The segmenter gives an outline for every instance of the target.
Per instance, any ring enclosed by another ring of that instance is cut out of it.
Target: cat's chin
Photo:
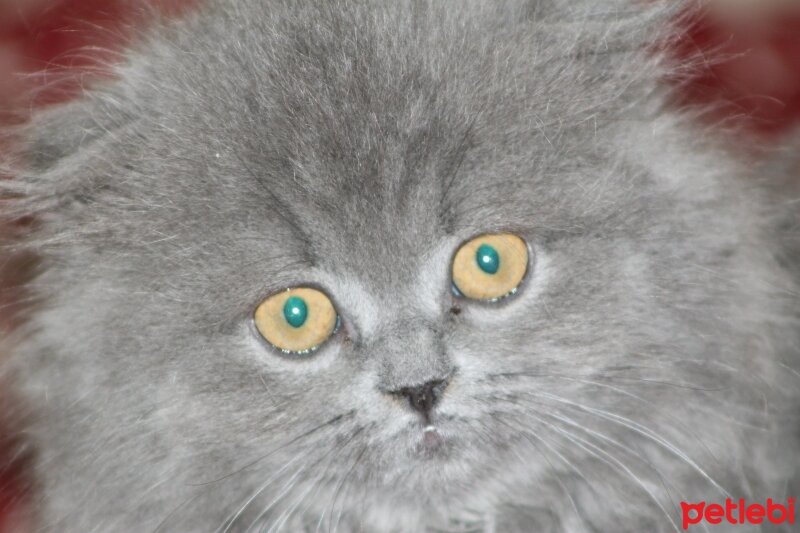
[[[417,447],[417,453],[430,458],[433,458],[445,455],[450,443],[441,430],[433,424],[428,424],[423,429],[420,441]]]
[[[465,523],[478,523],[499,504],[498,497],[506,492],[509,483],[515,483],[513,472],[520,470],[510,467],[513,446],[494,446],[474,434],[475,422],[459,417],[443,417],[429,422],[419,421],[411,422],[395,433],[375,452],[379,456],[363,460],[379,466],[379,470],[368,476],[370,490],[360,493],[356,490],[352,491],[353,503],[364,514],[359,518],[372,526],[366,530],[388,531],[398,523],[441,524],[443,528],[452,526],[454,517],[462,517]]]
[[[405,448],[405,458],[413,468],[413,464],[420,461],[424,463],[437,462],[443,465],[451,461],[457,460],[463,453],[467,444],[464,438],[464,429],[457,420],[439,418],[427,421],[420,421],[411,423],[396,436],[401,443],[401,447]]]
[[[480,440],[473,436],[469,421],[452,417],[444,417],[428,421],[414,421],[392,436],[391,440],[383,451],[385,455],[383,461],[377,461],[385,466],[384,478],[388,481],[403,480],[404,485],[411,487],[434,489],[440,494],[450,493],[456,486],[460,487],[469,486],[486,477],[490,469],[494,469],[496,460],[504,454],[501,449],[488,450],[479,445]]]

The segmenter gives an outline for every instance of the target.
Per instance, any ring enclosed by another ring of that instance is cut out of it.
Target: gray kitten
[[[648,54],[675,8],[616,0],[551,0],[499,2],[216,0],[188,19],[145,35],[118,71],[118,81],[92,89],[83,100],[40,115],[23,133],[29,165],[7,188],[6,212],[35,215],[39,223],[25,244],[43,256],[42,271],[32,286],[39,301],[5,371],[35,414],[29,435],[37,450],[37,513],[44,531],[89,531],[638,532],[682,531],[680,502],[783,499],[796,494],[791,484],[799,460],[800,290],[792,248],[794,208],[777,186],[782,160],[750,163],[716,146],[688,117],[667,111],[668,92],[658,85],[667,65]],[[317,351],[288,355],[263,342],[253,312],[269,296],[299,285],[327,293],[338,314],[338,327]],[[515,233],[528,244],[527,275],[514,293],[495,302],[472,301],[453,287],[451,264],[458,247],[478,235]]]

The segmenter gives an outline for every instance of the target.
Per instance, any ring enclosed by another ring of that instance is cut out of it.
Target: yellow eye
[[[321,291],[311,288],[290,288],[271,296],[262,302],[255,311],[254,322],[258,331],[267,342],[286,353],[307,353],[316,349],[336,331],[338,324],[338,315],[330,299]]]
[[[452,279],[455,287],[460,294],[467,298],[486,301],[494,301],[514,293],[521,283],[528,269],[529,258],[527,245],[519,236],[506,233],[481,235],[462,245],[454,257],[452,268]]]

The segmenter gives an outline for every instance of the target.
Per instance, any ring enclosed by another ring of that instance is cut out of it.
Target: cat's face
[[[681,141],[667,134],[655,141],[652,117],[612,103],[614,97],[647,98],[608,74],[617,60],[592,57],[571,71],[554,62],[515,51],[515,39],[486,44],[478,30],[463,29],[475,42],[436,35],[431,42],[382,39],[381,24],[358,22],[335,38],[302,24],[265,46],[258,25],[229,15],[239,35],[226,39],[231,26],[210,25],[209,36],[134,64],[127,91],[96,104],[115,127],[81,152],[84,183],[50,228],[67,223],[66,240],[51,243],[55,262],[41,286],[55,287],[38,318],[40,344],[61,355],[63,377],[49,393],[75,403],[62,417],[74,442],[86,433],[118,443],[98,450],[97,495],[124,480],[137,495],[170,476],[211,495],[227,482],[235,485],[214,497],[223,516],[253,498],[255,513],[288,509],[313,493],[321,510],[391,516],[389,508],[448,512],[512,502],[565,501],[556,483],[569,485],[575,495],[593,486],[641,503],[645,516],[664,521],[657,501],[668,501],[675,484],[686,494],[705,494],[738,477],[705,461],[735,458],[744,445],[735,426],[709,414],[724,404],[743,425],[761,416],[749,403],[762,392],[743,369],[769,375],[771,349],[755,346],[772,300],[747,288],[747,276],[779,277],[769,259],[741,236],[751,213],[747,204],[728,208],[737,191],[722,186],[703,158],[688,151],[678,163],[668,155]],[[311,353],[285,354],[269,343],[254,316],[262,301],[296,287],[316,288],[334,307],[339,326]],[[517,257],[500,256],[501,264],[525,260],[524,274],[514,293],[493,303],[471,299],[453,288],[454,260],[461,247],[484,234],[513,234],[524,243]],[[136,100],[121,115],[113,106],[116,97]],[[706,427],[703,443],[689,428]]]

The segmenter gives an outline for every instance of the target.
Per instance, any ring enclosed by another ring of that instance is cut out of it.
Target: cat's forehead
[[[465,25],[444,19],[432,40],[422,39],[411,24],[398,26],[403,38],[385,39],[387,21],[357,18],[328,28],[329,22],[278,29],[243,24],[238,41],[220,33],[217,39],[191,40],[191,51],[170,47],[163,57],[141,59],[145,76],[127,78],[148,120],[138,122],[136,138],[147,137],[149,168],[138,171],[153,177],[155,191],[197,214],[212,208],[225,214],[219,232],[247,228],[274,234],[268,240],[274,254],[303,254],[348,270],[383,277],[386,271],[412,274],[426,256],[448,239],[463,240],[480,233],[500,230],[518,232],[534,227],[575,228],[605,217],[593,211],[613,205],[617,185],[602,165],[612,152],[596,132],[606,124],[602,78],[574,78],[547,63],[533,69],[531,43],[506,38],[487,41],[479,17]],[[602,189],[585,186],[602,178]]]
[[[492,162],[485,160],[486,148],[470,133],[465,133],[456,126],[453,135],[421,143],[419,139],[399,134],[368,135],[376,149],[363,153],[345,149],[333,155],[318,146],[306,146],[302,154],[294,153],[279,173],[243,173],[240,180],[254,180],[259,183],[270,224],[294,226],[293,238],[308,254],[314,263],[327,265],[341,272],[357,273],[363,279],[373,279],[379,283],[406,284],[430,263],[432,257],[441,255],[442,249],[479,234],[506,230],[519,231],[530,224],[531,197],[536,188],[528,177],[531,171],[522,165],[492,168]],[[344,124],[335,135],[363,135]],[[470,141],[462,142],[466,134]],[[437,127],[426,123],[425,128]]]
[[[390,179],[374,176],[374,182],[382,182],[355,192],[348,187],[321,189],[304,194],[286,195],[276,199],[275,207],[291,217],[297,228],[292,237],[310,258],[312,263],[330,271],[352,275],[367,283],[378,285],[405,285],[414,280],[419,273],[441,249],[442,244],[454,240],[447,230],[444,207],[441,201],[440,186],[435,176],[426,177],[423,183],[408,185],[409,190],[405,192],[392,191],[394,187]],[[271,222],[281,225],[288,223],[285,219],[276,220],[271,217]]]

